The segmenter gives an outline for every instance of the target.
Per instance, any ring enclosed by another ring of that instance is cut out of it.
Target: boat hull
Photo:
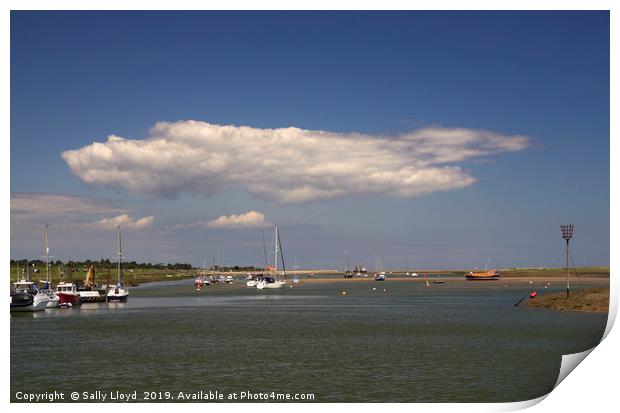
[[[264,281],[261,281],[256,284],[256,288],[261,290],[264,289],[279,289],[284,288],[287,282],[283,281],[277,281],[269,283]]]
[[[127,289],[120,287],[109,288],[107,295],[107,301],[127,301],[128,295],[129,295],[129,291]]]
[[[75,305],[79,305],[81,301],[80,298],[79,294],[61,293],[57,293],[57,294],[59,298],[59,305],[70,304]]]
[[[465,279],[471,281],[490,281],[497,280],[501,277],[500,276],[499,274],[489,275],[478,275],[466,274]]]
[[[105,302],[107,298],[106,294],[102,294],[98,291],[79,291],[80,299],[82,303],[89,302]]]
[[[10,312],[27,312],[42,311],[46,309],[49,302],[49,298],[45,297],[37,297],[35,296],[29,304],[21,303],[23,304],[15,303],[16,304],[11,303]]]
[[[107,297],[107,300],[110,301],[121,301],[119,302],[127,301],[128,295],[129,294],[121,295],[110,295],[110,293]]]
[[[49,299],[48,304],[47,302],[46,308],[57,308],[59,304],[59,297],[57,296],[54,297]]]

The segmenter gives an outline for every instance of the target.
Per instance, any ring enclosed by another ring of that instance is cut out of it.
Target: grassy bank
[[[572,290],[568,299],[565,292],[557,293],[542,294],[535,298],[528,301],[526,305],[536,308],[544,308],[565,311],[600,312],[608,312],[609,308],[610,290],[609,287],[599,288],[579,290]]]
[[[124,279],[126,283],[136,285],[155,281],[176,280],[193,276],[201,270],[178,270],[148,268],[144,269],[124,269]],[[500,269],[499,271],[503,279],[520,278],[545,278],[562,277],[566,276],[566,270],[561,268],[512,268],[508,269]],[[609,278],[609,267],[584,267],[571,270],[571,278],[577,276],[581,278]],[[323,278],[327,277],[342,278],[342,272],[335,270],[301,270],[297,271],[286,271],[290,276],[297,275],[301,278]],[[453,270],[419,269],[415,271],[421,276],[428,275],[438,275],[463,277],[468,270]],[[53,285],[61,281],[67,281],[66,267],[64,277],[60,276],[58,266],[50,266],[50,272]],[[108,268],[97,267],[96,282],[105,283],[108,277]],[[45,280],[45,266],[36,267],[40,272],[31,272],[32,281]],[[87,273],[80,267],[78,272],[73,273],[73,281],[83,280]],[[402,277],[409,278],[405,270],[389,271],[389,277]],[[19,276],[16,266],[10,266],[10,279],[13,283]],[[248,272],[225,272],[226,275],[232,275],[236,278],[244,277]],[[116,278],[116,267],[112,266],[109,271],[109,276],[112,283]],[[25,269],[21,266],[20,272]],[[368,276],[372,277],[372,271]]]
[[[125,283],[135,285],[153,281],[172,280],[193,276],[196,271],[185,270],[147,269],[123,270]],[[98,267],[95,278],[96,283],[106,283],[109,277],[110,282],[113,283],[117,277],[116,267],[111,267],[108,273],[108,268],[102,268]],[[58,267],[50,267],[50,275],[53,286],[62,281],[69,281],[65,267],[63,270],[65,276],[60,276],[60,271]],[[45,268],[42,266],[36,274],[31,268],[31,280],[37,282],[46,278]],[[12,266],[10,270],[10,279],[13,283],[20,275],[24,277],[22,266],[18,274],[18,267]],[[80,268],[72,274],[72,281],[83,280],[86,276],[86,271]]]

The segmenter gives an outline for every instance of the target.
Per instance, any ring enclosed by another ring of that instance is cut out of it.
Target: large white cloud
[[[264,228],[273,225],[264,217],[266,216],[262,213],[253,210],[242,214],[222,215],[215,219],[208,221],[196,221],[188,223],[179,223],[169,227],[173,229],[196,229],[219,228]]]
[[[122,214],[114,217],[109,218],[105,218],[86,224],[88,226],[92,226],[105,229],[113,229],[119,227],[127,229],[144,229],[149,227],[153,225],[154,220],[154,216],[147,216],[137,219],[132,217],[127,214]]]
[[[266,227],[271,225],[265,218],[264,214],[254,211],[250,211],[246,213],[237,215],[234,214],[230,215],[223,215],[207,223],[207,227],[218,228],[255,228]]]
[[[355,133],[338,133],[295,128],[263,129],[241,126],[224,126],[195,121],[180,121],[174,123],[162,122],[155,124],[147,139],[127,139],[110,135],[106,142],[97,142],[75,150],[64,151],[62,155],[73,174],[89,185],[117,188],[158,196],[173,197],[183,192],[211,194],[227,187],[243,187],[256,196],[286,203],[297,203],[353,195],[381,195],[405,197],[466,187],[477,181],[457,163],[497,153],[519,151],[529,147],[529,138],[518,135],[506,135],[484,130],[460,128],[429,127],[396,136],[380,136]]]

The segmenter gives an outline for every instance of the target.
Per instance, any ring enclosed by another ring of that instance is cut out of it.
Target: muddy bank
[[[528,306],[536,308],[545,308],[563,311],[601,312],[608,312],[609,308],[610,290],[608,286],[602,288],[598,288],[578,290],[574,290],[570,292],[570,296],[566,298],[566,292],[558,293],[540,294],[535,298],[527,301]]]

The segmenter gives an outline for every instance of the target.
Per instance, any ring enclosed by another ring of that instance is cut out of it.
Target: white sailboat
[[[415,258],[412,258],[412,266],[413,270],[411,274],[412,277],[418,277],[418,273],[415,272]]]
[[[275,227],[275,244],[274,261],[274,265],[273,276],[265,276],[256,283],[256,288],[260,290],[265,289],[277,289],[282,288],[286,285],[286,281],[278,279],[278,254],[280,253],[282,259],[283,269],[284,276],[286,276],[286,271],[284,265],[284,261],[283,256],[281,250],[281,245],[279,235],[279,231],[277,225]]]
[[[124,285],[122,277],[122,248],[120,226],[119,224],[118,229],[118,251],[117,255],[118,259],[117,264],[117,281],[116,285],[108,286],[107,301],[126,301],[130,292],[127,289]]]
[[[375,253],[375,260],[376,272],[374,276],[375,281],[385,281],[386,277],[386,272],[381,270],[380,260],[379,256]]]
[[[44,281],[40,281],[44,286],[39,292],[48,296],[49,300],[47,304],[47,308],[54,308],[58,307],[60,298],[52,288],[51,283],[49,260],[48,230],[48,224],[45,225],[44,238],[45,257],[46,267],[46,278]]]

